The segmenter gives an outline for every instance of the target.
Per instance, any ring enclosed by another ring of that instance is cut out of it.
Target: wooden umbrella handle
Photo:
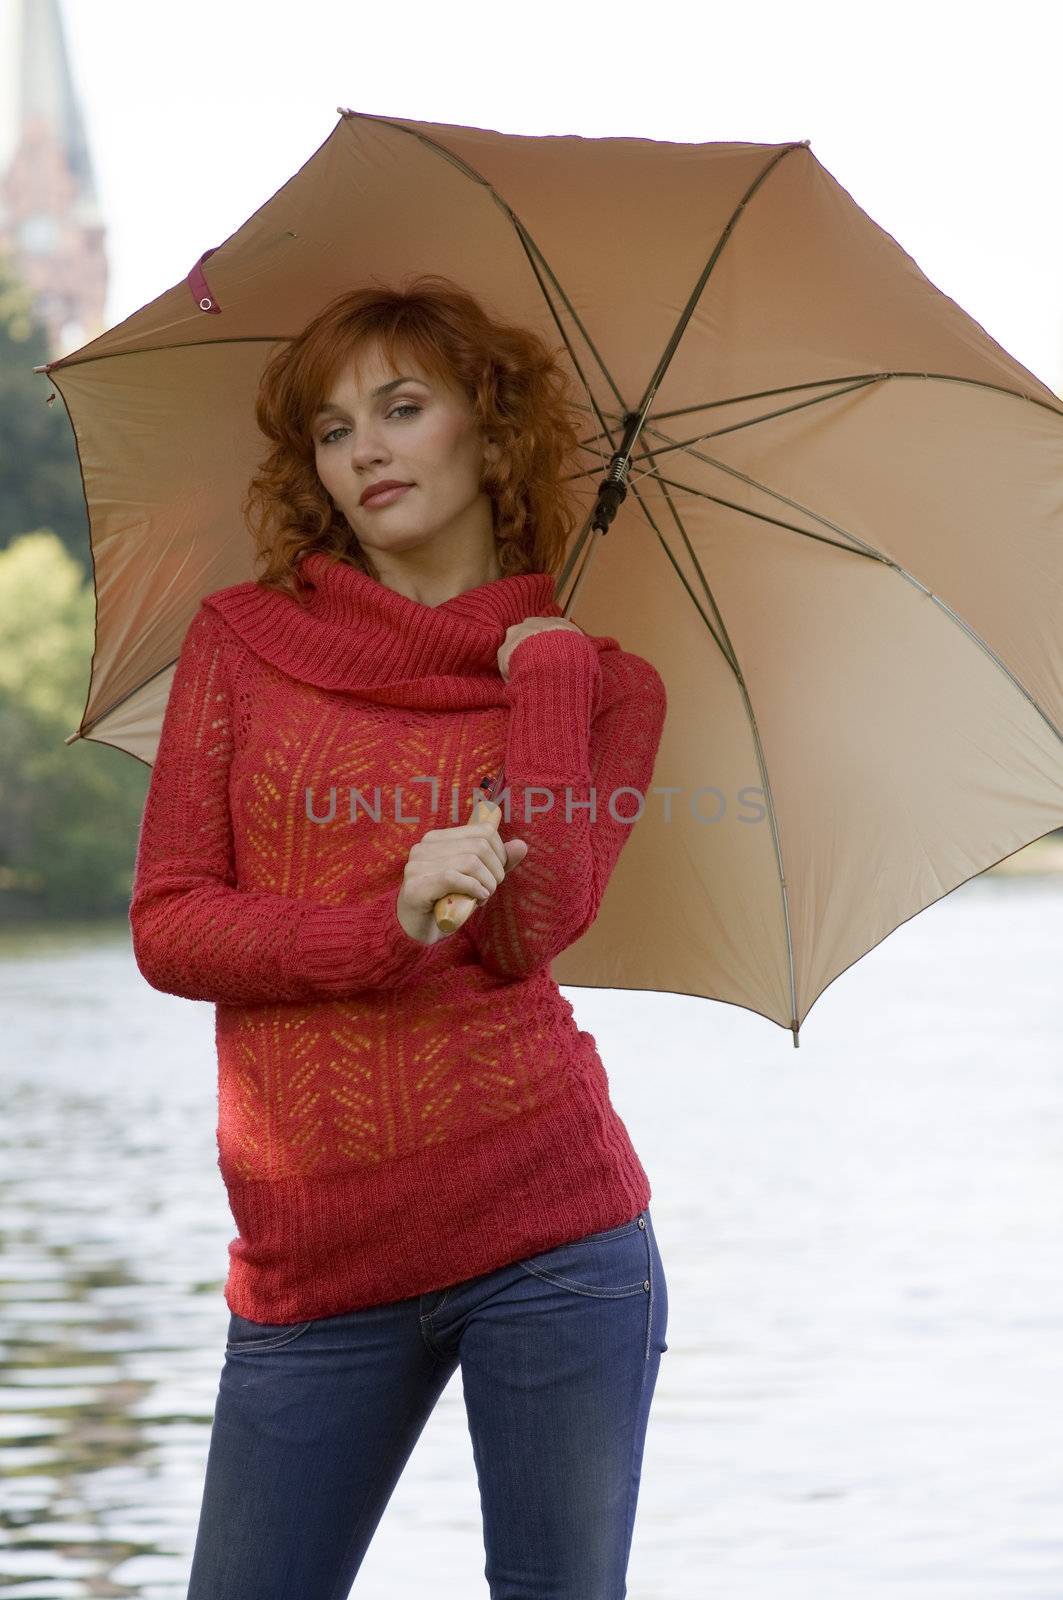
[[[483,903],[475,897],[459,892],[453,892],[445,895],[434,903],[434,920],[441,932],[449,934],[462,926],[475,907]],[[490,822],[497,828],[502,812],[501,807],[484,797],[475,800],[469,821]]]

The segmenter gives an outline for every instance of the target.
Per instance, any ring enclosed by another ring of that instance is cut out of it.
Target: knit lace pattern
[[[608,639],[566,629],[533,633],[511,651],[508,683],[496,667],[506,628],[530,615],[561,616],[548,574],[499,578],[435,607],[411,600],[346,564],[315,553],[302,566],[314,589],[302,602],[251,581],[206,596],[188,627],[175,668],[138,839],[129,917],[136,963],[154,988],[215,1005],[218,1082],[218,1161],[238,1232],[230,1245],[226,1303],[241,1316],[282,1324],[421,1294],[631,1218],[650,1201],[649,1181],[614,1106],[597,1046],[550,975],[550,962],[591,927],[650,783],[666,712],[665,686],[651,664]],[[428,830],[467,823],[477,784],[503,767],[501,837],[526,839],[529,853],[456,932],[426,946],[409,936],[396,917],[403,868],[412,844]]]

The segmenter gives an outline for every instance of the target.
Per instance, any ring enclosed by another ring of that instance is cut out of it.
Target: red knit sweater
[[[304,602],[248,581],[207,595],[188,628],[177,663],[139,833],[130,915],[135,961],[154,988],[216,1004],[219,1164],[239,1236],[230,1243],[225,1301],[237,1315],[278,1324],[340,1313],[433,1290],[629,1219],[649,1203],[650,1184],[610,1098],[602,1059],[550,974],[550,961],[590,927],[640,804],[625,785],[647,795],[667,704],[657,670],[610,639],[556,629],[525,638],[511,653],[507,684],[495,660],[508,627],[529,615],[561,615],[551,575],[525,574],[493,580],[433,607],[413,600],[318,552],[302,563],[316,588]],[[407,936],[395,912],[410,846],[428,829],[467,823],[479,780],[505,768],[501,837],[527,839],[530,851],[459,930],[428,947]]]

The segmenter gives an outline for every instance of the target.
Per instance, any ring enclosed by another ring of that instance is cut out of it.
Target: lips
[[[364,492],[359,503],[365,506],[385,505],[401,497],[401,493],[413,485],[395,480],[387,480],[373,485]]]

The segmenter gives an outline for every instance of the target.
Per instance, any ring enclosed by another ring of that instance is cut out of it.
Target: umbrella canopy
[[[262,366],[329,301],[352,288],[430,271],[454,278],[496,316],[534,328],[565,353],[586,400],[585,471],[572,488],[586,515],[556,590],[574,622],[652,660],[666,682],[670,707],[653,783],[595,924],[551,965],[558,983],[696,994],[751,1009],[794,1033],[827,985],[899,925],[974,875],[1063,822],[1063,403],[930,281],[818,162],[807,143],[664,143],[638,138],[533,137],[344,111],[331,134],[298,173],[183,281],[47,371],[72,419],[85,487],[97,592],[97,633],[87,705],[77,733],[152,761],[182,636],[204,593],[254,577],[253,546],[239,508],[263,449],[252,406]],[[588,530],[603,472],[626,435],[628,493],[606,533]],[[635,815],[638,797],[619,796],[617,813]]]

